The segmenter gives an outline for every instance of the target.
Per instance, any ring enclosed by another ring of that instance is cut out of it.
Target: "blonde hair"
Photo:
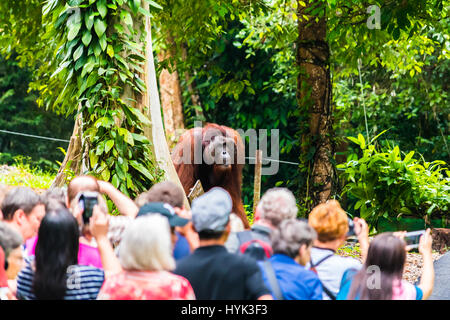
[[[167,218],[157,214],[135,218],[125,230],[119,248],[119,260],[123,268],[128,270],[152,271],[173,270],[175,267],[175,262],[172,253],[172,247],[169,224]]]
[[[346,213],[341,207],[338,201],[334,200],[330,200],[325,203],[320,204],[314,208],[311,212],[309,216],[309,223],[316,231],[318,235],[318,240],[322,242],[326,242],[335,240],[341,237],[347,233],[349,229],[348,222],[348,218]]]

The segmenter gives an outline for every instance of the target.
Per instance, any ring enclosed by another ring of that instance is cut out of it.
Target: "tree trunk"
[[[309,117],[309,131],[306,137],[308,148],[313,147],[314,153],[308,179],[309,191],[313,206],[326,201],[330,198],[333,187],[333,166],[331,161],[334,154],[331,106],[331,91],[330,68],[329,64],[330,52],[326,37],[327,27],[326,14],[316,21],[316,17],[312,16],[306,11],[315,2],[308,0],[305,8],[298,2],[298,31],[299,35],[297,45],[297,62],[300,68],[298,79],[297,96],[299,108],[307,108]],[[307,21],[304,16],[308,17]]]
[[[152,44],[151,27],[150,18],[146,16],[145,24],[146,34],[146,46],[145,50],[146,62],[144,66],[145,78],[145,82],[147,89],[140,102],[147,111],[146,113],[151,123],[151,127],[144,127],[145,136],[152,142],[152,151],[157,163],[164,172],[164,176],[163,179],[171,181],[175,183],[184,190],[172,161],[170,153],[164,132],[163,124],[161,114],[161,108],[158,91]],[[186,196],[184,198],[184,204],[186,208],[190,208],[189,203]]]
[[[182,95],[178,72],[177,73],[176,65],[173,64],[172,73],[166,69],[162,69],[159,79],[161,99],[161,103],[163,111],[164,124],[167,141],[170,146],[174,145],[178,138],[177,133],[177,129],[184,129],[184,119],[182,101]],[[168,59],[173,56],[171,49],[161,51],[158,55],[158,60],[161,61]],[[175,45],[172,36],[167,36],[167,45],[170,49]]]
[[[76,175],[80,175],[82,170],[82,141],[81,118],[82,114],[80,113],[76,118],[74,126],[73,131],[65,157],[59,170],[50,188],[61,187],[65,185],[72,174]]]

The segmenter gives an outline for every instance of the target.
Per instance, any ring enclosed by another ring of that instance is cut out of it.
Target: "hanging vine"
[[[58,87],[63,89],[52,98],[47,95],[40,95],[54,100],[39,101],[49,105],[58,106],[68,114],[81,113],[82,131],[82,155],[83,173],[88,173],[110,182],[124,193],[132,197],[145,190],[160,179],[161,173],[154,160],[150,141],[144,136],[144,127],[151,125],[149,119],[144,115],[140,101],[142,94],[147,90],[142,77],[144,73],[143,66],[145,62],[144,49],[145,39],[144,18],[151,15],[146,8],[145,1],[151,6],[160,8],[155,2],[146,0],[49,0],[43,8],[43,18],[47,31],[45,37],[56,48],[54,54],[58,67],[47,84],[42,84],[40,92]]]

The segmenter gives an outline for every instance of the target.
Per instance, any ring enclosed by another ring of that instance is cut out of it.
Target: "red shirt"
[[[3,287],[8,287],[7,278],[5,270],[5,254],[2,247],[0,247],[0,288]]]
[[[100,300],[195,300],[194,292],[188,280],[181,276],[176,275],[166,271],[125,271],[115,275],[111,276],[107,278],[102,287],[97,298]]]

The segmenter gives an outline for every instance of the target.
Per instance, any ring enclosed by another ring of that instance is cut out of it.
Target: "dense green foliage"
[[[14,61],[14,55],[10,59],[6,59],[0,56],[0,129],[14,132],[51,137],[68,140],[72,131],[73,121],[55,113],[51,113],[37,107],[36,101],[37,97],[37,92],[28,92],[28,86],[31,79],[31,73],[27,69],[20,68],[17,61]],[[0,153],[3,154],[1,163],[14,164],[13,157],[19,155],[26,155],[31,158],[31,161],[37,163],[43,168],[57,170],[58,166],[56,162],[62,160],[63,154],[58,148],[66,148],[69,143],[58,141],[45,140],[0,132]]]
[[[148,3],[158,9],[151,12],[155,50],[171,50],[171,57],[157,64],[158,70],[176,68],[182,84],[186,127],[192,127],[197,117],[192,107],[190,83],[200,98],[204,120],[242,129],[280,129],[280,159],[301,165],[281,164],[277,176],[263,176],[262,192],[275,185],[288,187],[296,193],[301,214],[306,214],[310,203],[307,187],[316,149],[308,136],[310,115],[307,106],[297,101],[299,68],[296,59],[299,21],[311,19],[298,13],[300,8],[308,6],[307,14],[311,17],[327,17],[327,40],[331,55],[329,61],[332,79],[333,140],[336,147],[335,164],[344,163],[345,172],[336,183],[341,189],[334,194],[349,212],[366,216],[375,224],[377,217],[434,216],[448,215],[448,166],[438,160],[450,163],[449,113],[448,88],[450,47],[448,18],[449,0],[403,1],[318,0],[314,1],[280,0],[187,1],[179,0],[144,1],[136,0],[53,0],[47,1],[26,0],[0,2],[0,52],[11,61],[16,58],[19,65],[34,70],[30,96],[17,94],[26,91],[26,83],[11,96],[10,87],[0,86],[0,110],[13,111],[12,106],[37,99],[40,106],[65,114],[82,113],[85,146],[89,151],[88,169],[132,196],[150,185],[158,176],[143,129],[148,123],[133,101],[122,98],[131,92],[135,100],[146,89],[141,80],[142,68],[143,18],[151,14],[143,8]],[[244,170],[244,203],[251,209],[253,196],[253,166],[247,165]],[[66,138],[69,132],[61,128],[62,135],[38,117],[27,117],[40,129],[30,132]],[[382,132],[384,142],[363,149],[348,143],[346,137],[362,134],[360,141],[370,141]],[[366,22],[373,12],[366,11],[371,4],[381,7],[380,29],[369,29]],[[26,69],[15,68],[2,78],[22,77]],[[0,130],[18,120],[10,115],[7,121],[0,123]],[[36,142],[37,148],[56,148],[49,144]],[[404,152],[415,157],[406,161],[399,150]],[[14,144],[14,152],[28,154]],[[80,19],[72,15],[79,7]]]
[[[135,99],[146,90],[144,82],[141,78],[143,61],[144,27],[144,17],[151,15],[139,1],[71,0],[67,1],[50,1],[45,4],[43,18],[46,22],[46,33],[44,38],[55,45],[54,60],[58,62],[58,67],[52,75],[63,87],[59,94],[42,97],[51,105],[58,105],[69,114],[77,112],[82,114],[83,150],[89,151],[89,159],[84,159],[84,164],[90,172],[106,181],[110,181],[125,194],[133,196],[149,188],[154,181],[158,181],[158,173],[153,162],[149,141],[143,134],[144,126],[149,125],[149,121],[135,105]],[[132,91],[132,96],[124,94],[126,90]],[[50,82],[48,91],[55,91]]]
[[[428,216],[427,220],[445,218],[450,209],[450,172],[445,162],[437,160],[432,162],[428,162],[421,159],[415,159],[413,151],[403,155],[398,146],[376,148],[373,142],[367,143],[362,134],[358,134],[358,138],[349,137],[350,140],[359,146],[360,152],[349,157],[348,162],[337,166],[344,171],[342,175],[348,183],[344,187],[343,194],[348,196],[352,205],[347,207],[354,213],[358,212],[371,226],[376,227],[380,217],[398,220],[409,217],[424,218]]]

